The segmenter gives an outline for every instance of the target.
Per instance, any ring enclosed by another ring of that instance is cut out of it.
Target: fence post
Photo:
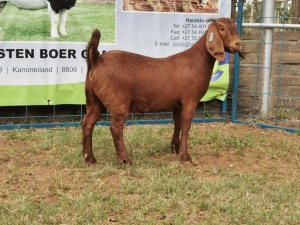
[[[269,113],[270,93],[270,83],[272,68],[272,55],[273,33],[273,28],[269,27],[268,27],[266,28],[265,29],[265,42],[264,57],[263,78],[262,102],[261,111],[262,115],[265,116]],[[263,22],[266,24],[272,24],[274,20],[275,1],[271,0],[267,1],[262,1],[264,2],[263,9]]]
[[[231,119],[233,121],[235,121],[237,116],[236,115],[237,111],[238,97],[239,77],[240,67],[240,59],[238,54],[236,52],[234,62],[234,68],[233,85],[232,100]],[[238,9],[237,20],[237,28],[240,35],[241,37],[242,32],[242,28],[243,10],[243,0],[239,0],[238,3]]]

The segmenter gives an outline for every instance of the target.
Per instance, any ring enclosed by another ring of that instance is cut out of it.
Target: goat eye
[[[225,30],[224,27],[219,27],[220,32],[221,31],[224,31]]]

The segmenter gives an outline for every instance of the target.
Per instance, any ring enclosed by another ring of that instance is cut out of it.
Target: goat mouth
[[[238,52],[238,55],[242,58],[246,60],[246,58],[242,52],[241,53],[240,49],[235,48],[231,46],[229,46],[230,49],[232,53]]]
[[[232,46],[232,45],[229,46],[230,52],[235,53],[236,52],[240,52],[240,49]]]
[[[244,55],[241,51],[238,51],[238,54],[239,56],[247,61],[246,57]]]

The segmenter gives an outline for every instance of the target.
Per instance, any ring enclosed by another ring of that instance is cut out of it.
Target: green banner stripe
[[[13,106],[36,105],[49,105],[72,104],[85,104],[85,96],[84,89],[85,83],[73,83],[71,84],[40,85],[16,86],[0,86],[0,106]],[[208,91],[205,95],[201,100],[202,102],[207,101],[214,99],[225,100],[229,82],[229,64],[217,66],[214,72],[220,69],[224,73],[215,81],[210,83]]]
[[[12,106],[35,105],[48,105],[71,104],[85,104],[85,100],[84,87],[85,83],[76,83],[72,84],[66,84],[44,85],[17,86],[0,86],[0,106]]]

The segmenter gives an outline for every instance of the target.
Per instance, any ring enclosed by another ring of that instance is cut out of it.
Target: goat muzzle
[[[241,46],[241,42],[240,38],[237,38],[232,41],[231,42],[229,46],[231,52],[233,53],[238,52],[239,56],[244,59],[246,60],[246,58],[241,51],[242,47]]]
[[[240,38],[236,38],[234,39],[230,42],[229,47],[232,52],[233,53],[239,51],[241,51],[241,42]]]

